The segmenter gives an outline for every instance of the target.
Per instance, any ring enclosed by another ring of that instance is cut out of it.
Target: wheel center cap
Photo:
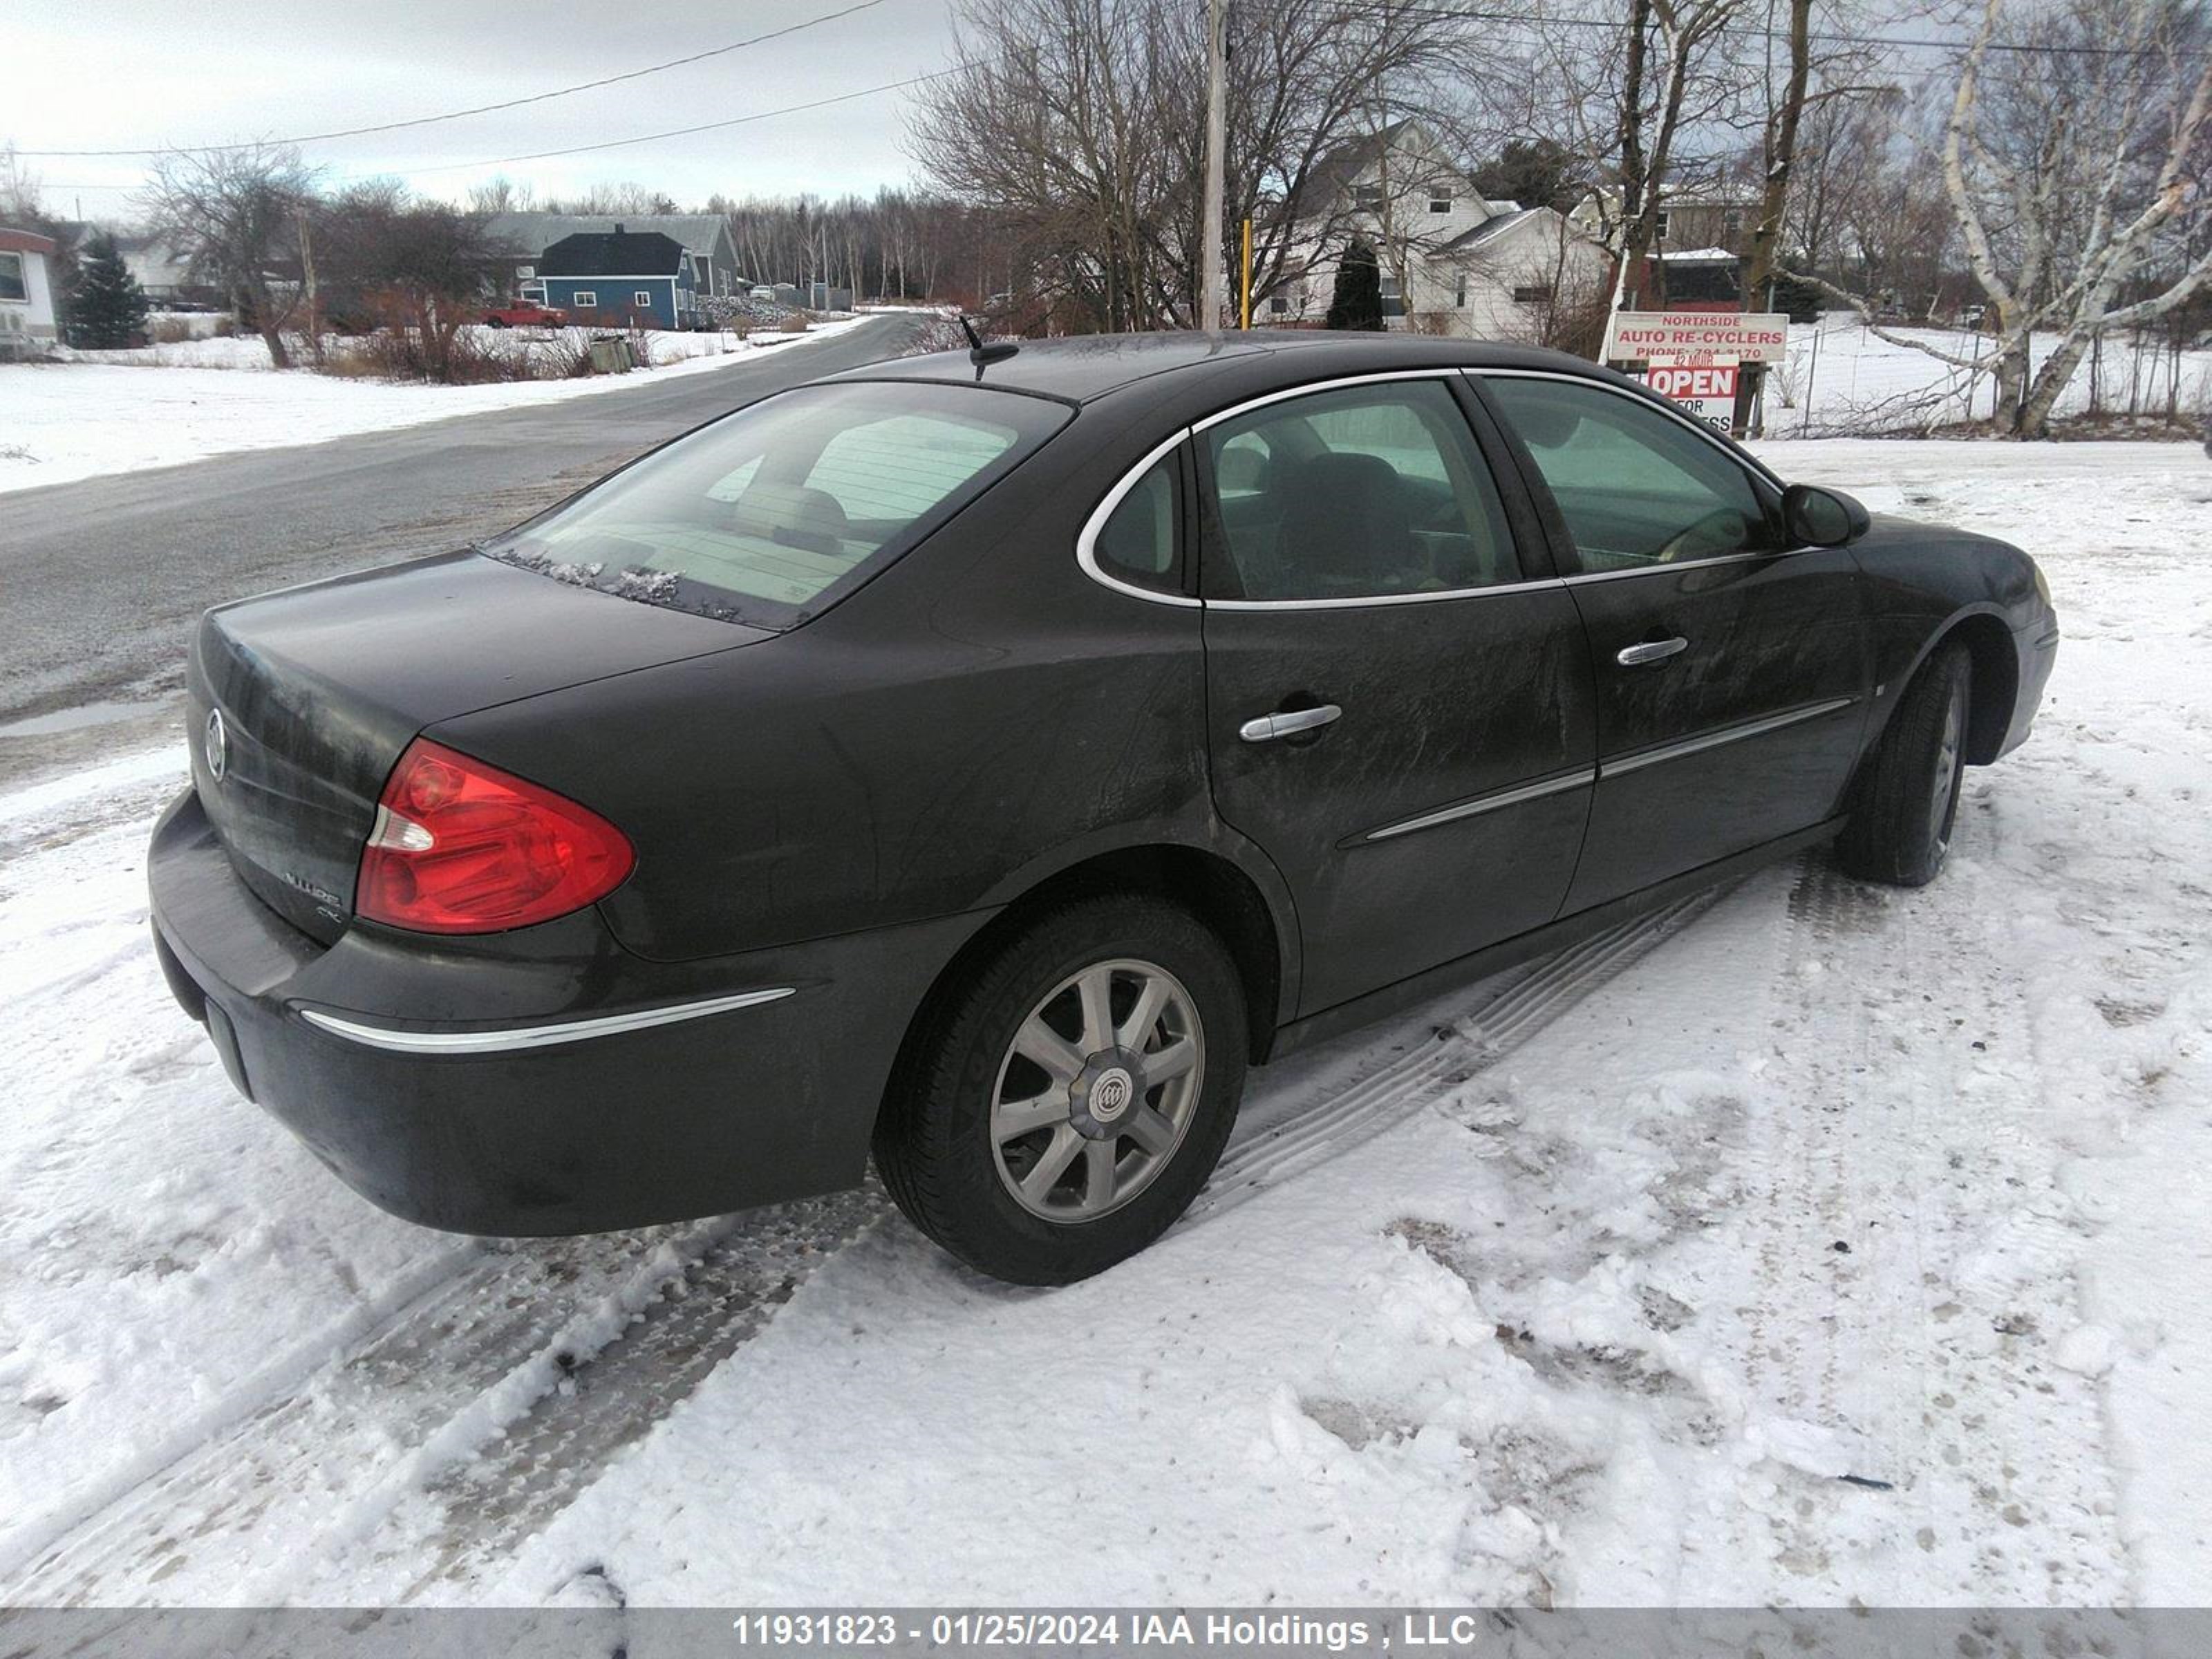
[[[1089,1098],[1090,1113],[1097,1121],[1109,1122],[1119,1118],[1128,1108],[1134,1097],[1134,1082],[1127,1070],[1116,1066],[1102,1073],[1091,1085]]]
[[[1091,1139],[1118,1138],[1123,1124],[1133,1116],[1144,1097],[1141,1065],[1136,1056],[1123,1049],[1110,1048],[1091,1055],[1082,1073],[1069,1085],[1070,1121],[1079,1133]]]

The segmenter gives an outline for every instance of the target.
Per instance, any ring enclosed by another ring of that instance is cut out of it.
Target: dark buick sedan
[[[1060,1283],[1097,1271],[1158,1237],[1206,1182],[1231,1131],[1249,1065],[1831,836],[1850,871],[1888,883],[1925,883],[1943,860],[1965,765],[1990,763],[2026,736],[2057,647],[2056,619],[2034,563],[1987,537],[1869,516],[1849,497],[1783,480],[1626,379],[1551,353],[1421,339],[1306,334],[1097,338],[885,363],[768,398],[690,434],[487,545],[240,602],[207,614],[190,662],[194,786],[161,820],[150,854],[155,929],[169,983],[210,1031],[233,1080],[376,1204],[434,1227],[513,1235],[586,1231],[693,1217],[855,1185],[872,1155],[907,1215],[969,1263],[1012,1280]]]

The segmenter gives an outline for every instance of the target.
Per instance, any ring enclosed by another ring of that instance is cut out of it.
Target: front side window
[[[1099,531],[1092,551],[1100,568],[1122,580],[1157,591],[1173,592],[1180,586],[1179,537],[1179,471],[1176,458],[1173,453],[1152,465],[1121,499]]]
[[[1520,572],[1496,487],[1451,392],[1438,380],[1420,380],[1342,388],[1269,404],[1208,428],[1204,446],[1218,560],[1207,576],[1207,589],[1219,597],[1282,601],[1373,599],[1460,591],[1520,580]]]
[[[0,301],[27,302],[27,289],[24,273],[23,256],[15,252],[0,252]]]
[[[576,498],[483,546],[486,554],[562,580],[635,599],[769,628],[790,628],[830,605],[907,550],[1036,449],[1069,417],[1066,407],[1039,398],[979,388],[888,383],[806,387],[764,399],[674,442]]]
[[[1486,383],[1531,454],[1565,522],[1583,571],[1599,572],[1780,548],[1765,506],[1746,470],[1717,445],[1664,412],[1611,390],[1562,380],[1492,375]]]

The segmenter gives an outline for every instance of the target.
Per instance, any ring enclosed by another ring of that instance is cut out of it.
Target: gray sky
[[[289,4],[196,0],[12,0],[6,31],[14,71],[0,109],[0,143],[14,143],[55,211],[126,217],[143,160],[30,155],[31,151],[216,143],[292,136],[400,120],[535,94],[720,46],[852,4],[854,0],[295,0]],[[550,160],[476,166],[491,160],[724,120],[900,80],[944,67],[953,50],[945,0],[883,0],[872,9],[775,40],[623,83],[508,110],[393,132],[302,145],[333,181],[389,173],[426,193],[459,198],[469,185],[502,173],[551,193],[635,180],[692,204],[718,190],[730,195],[866,192],[913,174],[898,145],[907,94],[893,92],[708,133]]]

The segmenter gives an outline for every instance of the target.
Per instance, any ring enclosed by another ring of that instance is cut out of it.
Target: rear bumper
[[[592,911],[489,940],[446,941],[386,937],[359,926],[327,949],[291,927],[246,889],[190,791],[157,824],[149,856],[153,928],[166,976],[181,1006],[205,1024],[239,1090],[283,1122],[349,1187],[393,1214],[435,1228],[504,1236],[590,1232],[684,1218],[836,1190],[861,1180],[878,1105],[906,1024],[939,970],[985,917],[959,917],[702,963],[653,964],[622,951]]]

